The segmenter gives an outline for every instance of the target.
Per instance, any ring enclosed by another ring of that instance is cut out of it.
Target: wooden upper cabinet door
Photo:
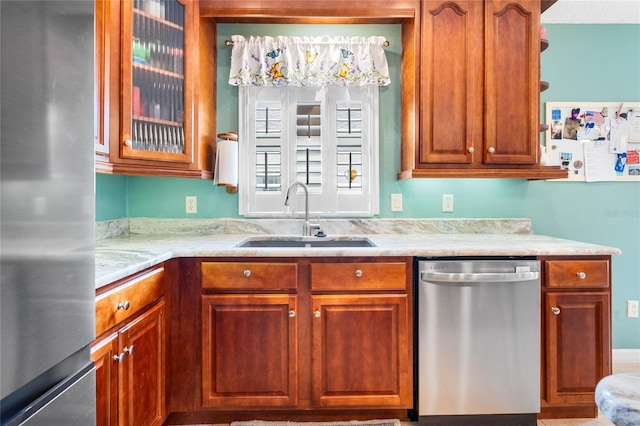
[[[293,295],[206,295],[202,297],[202,407],[268,407],[295,406],[298,401],[298,327],[297,296]]]
[[[546,294],[545,313],[543,317],[546,323],[546,394],[548,403],[594,403],[595,387],[599,380],[611,372],[610,311],[610,303],[609,294],[604,292],[582,293],[559,292]]]
[[[472,162],[476,153],[482,146],[482,106],[483,81],[482,77],[483,3],[475,0],[450,2],[425,0],[422,7],[421,98],[421,129],[418,158],[420,163],[454,163],[463,164]]]
[[[121,330],[119,337],[119,353],[124,354],[120,363],[120,393],[119,404],[121,425],[143,426],[160,425],[164,422],[166,414],[165,389],[165,360],[164,302],[162,301]]]
[[[539,81],[540,71],[539,67],[540,43],[539,31],[540,25],[540,2],[536,0],[486,0],[485,5],[485,130],[484,164],[536,164],[539,147]]]
[[[369,407],[412,408],[412,355],[409,331],[408,300],[406,295],[391,294],[385,295],[324,295],[312,296],[312,398],[314,405],[324,407]]]

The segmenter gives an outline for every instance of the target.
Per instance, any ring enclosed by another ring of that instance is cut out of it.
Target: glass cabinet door
[[[188,6],[176,0],[130,0],[122,2],[122,124],[121,156],[125,158],[137,158],[166,161],[187,162],[191,160],[191,145],[188,132],[185,128],[185,96],[185,18]]]

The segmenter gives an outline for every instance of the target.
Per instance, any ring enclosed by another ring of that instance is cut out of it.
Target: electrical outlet
[[[196,214],[197,212],[197,197],[195,196],[186,196],[185,201],[185,209],[187,214]]]
[[[453,194],[442,194],[442,212],[453,212]]]
[[[639,301],[637,300],[628,300],[627,303],[627,317],[632,318],[638,318],[639,316]]]
[[[395,212],[399,212],[403,210],[402,201],[402,194],[391,194],[391,211]]]

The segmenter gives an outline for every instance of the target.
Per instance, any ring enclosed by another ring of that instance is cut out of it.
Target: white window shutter
[[[312,215],[329,216],[371,216],[379,212],[378,153],[378,88],[373,86],[365,87],[349,87],[330,86],[322,87],[239,87],[240,123],[239,142],[241,146],[239,198],[240,214],[249,217],[265,217],[302,216],[304,207],[304,190],[297,188],[290,209],[284,205],[285,192],[290,184],[296,180],[307,184],[309,191],[309,207]]]

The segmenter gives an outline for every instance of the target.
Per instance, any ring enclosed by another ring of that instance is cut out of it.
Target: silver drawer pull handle
[[[132,355],[134,351],[134,345],[131,345],[128,349],[126,346],[123,350],[124,353],[128,353]]]
[[[290,318],[291,318],[295,317],[296,313],[295,310],[291,309],[293,310],[290,310],[288,314]]]
[[[117,305],[117,309],[121,309],[126,311],[127,310],[130,308],[130,302],[128,301],[124,301],[126,302],[121,302]]]
[[[559,315],[561,311],[560,308],[556,307],[552,307],[551,310],[551,312],[555,315]]]
[[[582,272],[577,272],[577,274],[576,274],[579,279],[586,279],[586,273],[581,271]]]
[[[361,277],[363,274],[364,273],[360,270],[356,270],[355,272],[355,276],[357,277]]]
[[[245,277],[249,277],[251,275],[251,271],[247,269],[246,271],[245,269],[243,273]]]
[[[493,147],[489,147],[487,151],[489,151],[487,152],[491,154],[495,153],[495,148]]]
[[[320,318],[321,314],[319,310],[314,311],[314,315],[313,313],[314,318]]]
[[[468,153],[474,153],[475,149],[474,147],[469,147],[468,149]]]

